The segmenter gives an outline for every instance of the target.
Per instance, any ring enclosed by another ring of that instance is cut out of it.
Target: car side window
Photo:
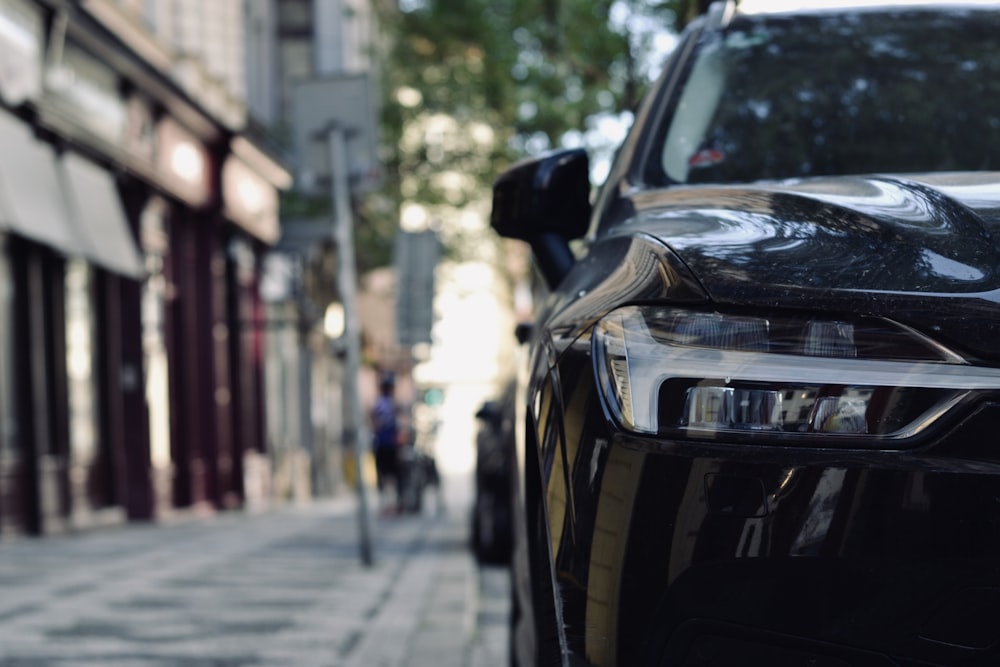
[[[663,145],[662,160],[663,169],[668,178],[679,183],[687,182],[692,160],[702,144],[725,89],[726,71],[723,51],[717,43],[704,49],[702,56],[695,64],[688,80],[679,97],[673,119]]]
[[[723,32],[706,33],[699,39],[678,92],[672,96],[661,127],[653,131],[655,148],[649,160],[654,184],[738,183],[828,175],[997,170],[1000,164],[1000,28],[992,14],[974,15],[957,11],[924,16],[917,11],[880,15],[857,13],[787,17],[746,17]]]

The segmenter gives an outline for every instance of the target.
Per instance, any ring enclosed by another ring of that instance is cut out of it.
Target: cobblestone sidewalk
[[[131,526],[79,535],[0,543],[0,667],[475,667],[507,664],[504,571],[479,571],[467,547],[467,506],[448,504],[446,511],[373,520],[374,565],[365,568],[359,558],[357,519],[353,499],[343,498],[254,514],[234,513],[162,526]]]

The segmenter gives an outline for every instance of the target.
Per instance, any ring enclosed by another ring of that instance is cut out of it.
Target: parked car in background
[[[994,2],[810,2],[792,11],[749,0],[716,4],[686,31],[639,112],[604,184],[592,200],[586,153],[563,150],[515,165],[495,182],[492,225],[501,235],[527,241],[552,293],[537,316],[520,410],[513,572],[515,661],[521,665],[836,665],[907,666],[1000,664],[1000,201],[1000,7]]]
[[[477,557],[481,562],[494,563],[504,563],[509,561],[512,539],[512,477],[514,473],[515,447],[514,421],[515,413],[515,386],[510,382],[499,397],[484,402],[475,415],[480,422],[476,440],[475,491],[472,515],[472,546]]]

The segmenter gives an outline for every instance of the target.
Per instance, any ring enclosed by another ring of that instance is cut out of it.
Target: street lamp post
[[[355,462],[361,560],[366,566],[372,563],[372,546],[367,498],[362,463],[368,445],[367,422],[362,407],[359,388],[359,374],[361,366],[361,334],[357,293],[357,281],[351,199],[352,191],[375,186],[378,170],[375,97],[371,91],[367,74],[336,73],[297,82],[293,90],[293,125],[301,188],[317,195],[325,194],[317,187],[329,176],[333,231],[338,253],[338,286],[344,311],[343,351],[344,355],[343,402],[343,446]],[[357,182],[351,179],[360,176]]]
[[[360,555],[363,565],[370,566],[373,560],[368,507],[362,464],[367,431],[361,405],[358,379],[361,365],[360,330],[357,301],[357,285],[352,213],[350,204],[345,129],[334,122],[327,130],[331,172],[331,196],[334,215],[333,225],[338,254],[338,285],[345,315],[344,322],[345,364],[343,384],[343,444],[353,456],[356,473],[356,490],[358,498],[358,514]]]

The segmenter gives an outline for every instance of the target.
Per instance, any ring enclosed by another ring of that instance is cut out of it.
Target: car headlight
[[[916,435],[974,391],[1000,389],[1000,369],[976,367],[928,337],[894,322],[879,318],[833,319],[759,316],[695,311],[665,307],[636,306],[617,309],[598,322],[593,340],[597,376],[608,411],[619,426],[634,433],[700,436],[765,434],[777,442],[786,438],[828,441],[830,436],[846,436],[875,445],[884,439],[903,439]]]

